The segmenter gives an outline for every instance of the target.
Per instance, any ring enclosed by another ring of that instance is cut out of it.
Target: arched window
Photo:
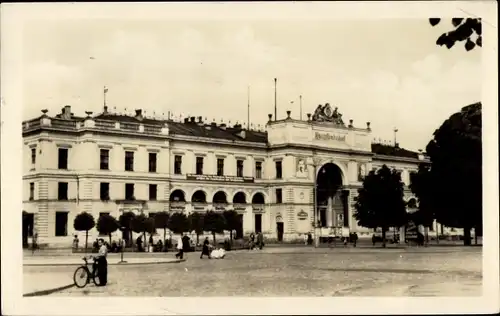
[[[252,204],[265,204],[265,201],[264,197],[262,193],[259,192],[255,194],[252,199]]]
[[[197,190],[193,195],[191,199],[192,202],[197,203],[206,203],[206,195],[204,191],[200,190]]]
[[[226,194],[222,191],[217,191],[219,192],[216,192],[213,198],[213,203],[222,204],[226,204],[227,202],[227,198]]]
[[[233,198],[233,203],[238,204],[245,204],[246,202],[246,197],[244,193],[243,192],[239,192],[235,194]]]
[[[185,196],[183,191],[178,189],[172,192],[170,196],[170,201],[173,202],[185,202]]]

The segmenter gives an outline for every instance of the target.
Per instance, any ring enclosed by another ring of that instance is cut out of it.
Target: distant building
[[[237,232],[238,236],[260,231],[268,238],[292,239],[303,233],[311,232],[315,221],[321,227],[320,234],[325,235],[336,233],[343,227],[362,233],[371,230],[358,226],[353,217],[353,200],[365,174],[385,164],[400,171],[405,185],[409,186],[412,173],[417,171],[419,163],[426,159],[422,154],[394,146],[372,143],[370,124],[362,128],[354,127],[352,120],[346,127],[339,112],[326,104],[305,120],[292,119],[289,112],[285,119],[269,120],[264,131],[244,129],[241,125],[228,126],[221,124],[203,122],[201,118],[190,117],[183,122],[145,118],[139,109],[134,117],[110,113],[105,106],[103,113],[79,117],[72,114],[70,106],[64,107],[61,113],[50,118],[45,109],[40,117],[23,122],[24,157],[23,170],[24,195],[23,208],[38,233],[40,243],[70,245],[74,233],[73,220],[78,213],[85,211],[93,214],[96,219],[103,213],[108,213],[118,218],[123,211],[143,212],[149,214],[162,211],[187,213],[214,210],[234,209],[241,215],[242,227]],[[408,187],[405,192],[407,201],[412,197]],[[92,238],[98,234],[93,230]]]

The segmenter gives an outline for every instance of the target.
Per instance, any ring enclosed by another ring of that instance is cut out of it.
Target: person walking
[[[73,241],[73,247],[76,253],[78,251],[79,241],[78,237],[75,233]]]
[[[262,249],[264,245],[264,240],[262,232],[258,232],[257,239],[257,243],[260,251],[261,249],[262,251]]]
[[[183,259],[184,248],[183,245],[183,235],[181,232],[180,236],[177,241],[177,247],[178,253],[174,256],[179,259]]]
[[[99,286],[105,286],[107,283],[107,267],[108,269],[107,256],[108,250],[107,246],[102,238],[98,240],[99,250],[95,257],[96,257],[96,261],[98,272],[99,282]]]
[[[204,255],[208,256],[209,259],[211,259],[210,250],[210,246],[208,237],[206,237],[203,243],[202,250],[202,252],[200,256],[200,259],[202,259]]]
[[[37,244],[38,234],[36,230],[33,231],[32,242],[32,255],[33,255],[35,250],[36,250],[38,246]]]

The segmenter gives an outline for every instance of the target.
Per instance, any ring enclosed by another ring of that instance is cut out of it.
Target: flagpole
[[[247,89],[247,128],[249,131],[250,127],[250,86],[248,86]]]
[[[299,98],[300,102],[299,107],[300,105],[300,120],[302,120],[302,95],[300,95]]]
[[[277,119],[277,78],[274,78],[274,91],[275,89],[274,94],[275,116],[275,122]]]
[[[103,104],[105,108],[106,106],[106,94],[108,90],[106,87],[107,86],[104,86],[103,93]]]

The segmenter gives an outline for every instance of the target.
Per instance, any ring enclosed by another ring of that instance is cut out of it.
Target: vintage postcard
[[[2,293],[3,311],[6,315],[347,314],[492,313],[499,311],[499,249],[497,85],[497,2],[395,2],[89,3],[1,4]]]

